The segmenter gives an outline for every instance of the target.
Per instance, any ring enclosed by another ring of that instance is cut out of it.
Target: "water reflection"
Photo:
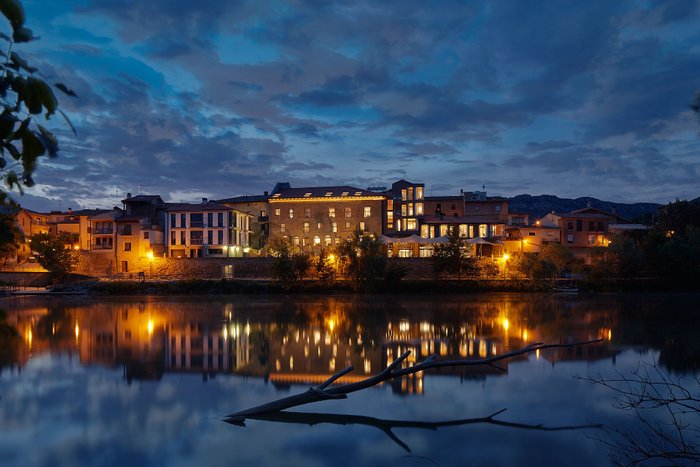
[[[12,363],[21,368],[32,355],[48,352],[76,352],[81,363],[123,367],[125,380],[159,380],[165,372],[197,372],[205,381],[223,372],[260,377],[280,387],[298,383],[317,384],[346,366],[354,365],[355,371],[343,379],[348,382],[379,372],[408,349],[412,352],[405,365],[410,365],[435,353],[444,359],[483,358],[516,349],[533,342],[566,343],[603,338],[605,343],[560,349],[535,355],[555,365],[559,361],[614,359],[622,346],[645,339],[641,327],[630,326],[629,317],[612,311],[611,298],[587,301],[571,298],[543,297],[525,300],[518,296],[505,295],[496,299],[479,297],[400,301],[387,296],[368,299],[337,297],[270,300],[239,297],[215,301],[186,298],[165,301],[153,299],[103,302],[38,298],[11,302],[7,323],[16,328],[22,338]],[[470,379],[504,373],[493,366],[442,368],[435,373]],[[425,391],[423,373],[392,382],[395,393],[420,395]],[[663,353],[660,362],[679,368],[696,365],[697,359],[689,363],[687,353]],[[658,326],[644,334],[660,332]]]

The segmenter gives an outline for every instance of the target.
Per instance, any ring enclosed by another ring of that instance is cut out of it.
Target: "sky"
[[[688,108],[700,86],[700,2],[683,0],[614,1],[606,0],[525,2],[517,1],[373,1],[71,0],[24,0],[28,26],[40,39],[15,49],[41,70],[47,81],[66,83],[79,97],[59,95],[61,107],[77,130],[77,137],[63,120],[54,116],[49,124],[59,137],[59,158],[42,160],[34,178],[37,184],[18,199],[26,207],[39,210],[119,206],[126,193],[159,194],[167,201],[187,202],[261,193],[284,181],[296,186],[351,185],[361,187],[388,185],[401,178],[426,184],[426,195],[445,195],[485,188],[489,195],[550,194],[571,198],[589,196],[616,202],[665,202],[700,196],[700,119]]]

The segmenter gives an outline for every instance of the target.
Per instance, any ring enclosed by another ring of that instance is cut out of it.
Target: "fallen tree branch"
[[[446,367],[487,365],[492,366],[496,362],[517,356],[548,348],[564,348],[601,342],[603,339],[594,340],[568,344],[554,344],[534,343],[520,349],[486,358],[480,359],[439,360],[436,354],[430,356],[418,364],[404,368],[398,368],[412,352],[406,351],[379,373],[361,381],[329,387],[332,383],[353,370],[353,366],[348,367],[333,375],[321,384],[304,392],[227,415],[224,421],[241,426],[245,425],[245,419],[260,415],[278,412],[289,408],[330,399],[342,399],[347,398],[347,394],[371,387],[383,382],[429,369]]]
[[[369,426],[379,429],[407,452],[411,452],[409,446],[399,438],[392,430],[396,428],[408,428],[434,430],[444,427],[469,425],[474,424],[488,424],[519,429],[546,431],[556,431],[590,429],[600,429],[602,425],[593,424],[585,425],[546,427],[540,424],[525,424],[498,420],[494,418],[507,410],[503,409],[487,416],[474,418],[432,422],[418,421],[389,420],[366,416],[334,414],[296,412],[279,412],[248,416],[251,419],[293,424],[302,424],[311,426],[319,424],[351,425],[352,424]]]

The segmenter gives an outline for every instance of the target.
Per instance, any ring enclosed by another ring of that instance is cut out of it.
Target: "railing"
[[[190,223],[190,227],[193,228],[201,228],[205,226],[204,222],[192,221]]]
[[[113,234],[113,228],[98,228],[100,229],[95,228],[91,230],[93,234]]]
[[[111,250],[113,249],[113,245],[96,244],[92,244],[94,245],[91,245],[91,250]]]

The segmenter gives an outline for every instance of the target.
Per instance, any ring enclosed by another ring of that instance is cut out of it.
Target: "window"
[[[325,238],[325,246],[330,246],[332,242],[332,239],[330,235],[326,235]]]
[[[176,245],[176,233],[175,231],[171,231],[171,245]]]
[[[207,244],[209,245],[213,244],[213,230],[208,230],[207,235]]]
[[[495,205],[494,209],[496,213],[500,213],[501,211],[501,205]]]
[[[345,227],[346,229],[350,229],[351,227],[351,222],[347,221],[345,223]]]
[[[415,204],[412,203],[408,204],[407,216],[413,216],[414,214],[414,205]]]
[[[298,236],[294,236],[293,238],[292,236],[292,244],[295,246],[299,246],[299,238]]]
[[[402,216],[406,216],[407,214],[407,206],[406,204],[402,204],[401,207],[401,214]]]
[[[303,232],[309,232],[310,228],[310,224],[307,222],[306,221],[303,225]]]
[[[294,210],[290,208],[289,211],[289,217],[290,219],[294,218]]]
[[[285,233],[286,231],[286,224],[282,223],[280,225],[280,231],[281,233]]]
[[[364,231],[366,226],[364,221],[360,221],[362,222],[359,222],[359,230]]]
[[[444,224],[443,224],[439,226],[439,232],[441,237],[443,236],[447,236],[448,234],[448,226]]]
[[[416,230],[417,228],[417,224],[415,219],[407,219],[406,222],[406,230]]]
[[[529,231],[528,234],[530,236],[536,236],[536,232],[532,231]]]
[[[407,198],[407,191],[404,187],[404,189],[401,189],[401,198],[402,200],[406,200]]]
[[[275,208],[275,214],[276,216],[280,216],[281,212],[281,209],[279,208]]]
[[[213,227],[213,213],[209,212],[211,213],[207,213],[207,225],[211,227],[212,225]]]
[[[328,217],[331,218],[335,218],[335,208],[333,207],[329,207],[328,210]]]
[[[186,215],[187,214],[184,213],[180,214],[180,227],[184,228],[187,226],[186,221]]]
[[[351,209],[350,207],[346,207],[345,209],[344,207],[344,213],[346,218],[348,218],[352,217],[351,213]]]
[[[175,227],[176,225],[176,216],[175,214],[171,214],[170,217],[170,225],[171,227]]]
[[[407,192],[407,199],[409,200],[413,200],[414,188],[412,187],[408,187]]]
[[[602,222],[598,222],[597,225],[597,230],[602,232],[602,231],[606,230],[604,228],[604,223]]]
[[[393,205],[394,203],[392,199],[388,200],[387,201],[387,210],[389,211],[393,211]]]
[[[459,236],[462,237],[466,237],[468,233],[468,226],[465,224],[460,224],[459,227]]]
[[[220,227],[222,227],[224,223],[224,213],[217,213],[217,225]],[[264,215],[263,213],[262,215]]]
[[[487,225],[485,224],[480,224],[479,227],[479,237],[483,237],[482,238],[487,236]]]
[[[143,234],[143,239],[149,239],[150,232],[146,231],[144,231]]]
[[[424,258],[429,257],[431,257],[433,253],[433,247],[431,246],[421,246],[419,252],[420,257]]]
[[[574,239],[574,234],[567,234],[567,243],[573,243]]]
[[[304,217],[306,218],[310,218],[311,216],[311,209],[309,208],[305,208],[304,211]]]
[[[204,222],[203,217],[203,213],[193,213],[191,214],[190,215],[190,227],[203,227]]]
[[[218,230],[217,233],[217,244],[221,245],[224,243],[223,238],[223,230]]]
[[[573,222],[568,222],[567,225],[567,229],[569,230],[573,230]]]
[[[403,258],[409,258],[413,256],[412,251],[411,249],[399,249],[398,252],[398,257]]]
[[[124,245],[124,251],[131,251],[131,243],[129,242],[125,242]]]
[[[429,226],[425,224],[423,225],[421,225],[420,234],[421,237],[424,238],[429,238]]]
[[[424,214],[423,203],[416,203],[415,206],[415,215],[419,216]]]
[[[365,206],[363,210],[363,217],[367,218],[370,217],[371,217],[371,207],[369,206]]]
[[[594,246],[596,243],[596,235],[589,235],[588,237],[590,246]]]
[[[422,200],[423,198],[424,187],[418,186],[417,188],[416,186],[415,199],[418,200]]]
[[[588,226],[588,230],[590,231],[594,231],[595,229],[595,222],[591,221],[589,221]]]
[[[181,231],[180,234],[180,245],[186,245],[186,233],[185,231]]]
[[[583,230],[582,220],[578,219],[580,220],[576,220],[576,230],[580,232],[581,231]]]
[[[203,232],[201,231],[191,231],[190,234],[190,245],[199,245],[203,244]]]

